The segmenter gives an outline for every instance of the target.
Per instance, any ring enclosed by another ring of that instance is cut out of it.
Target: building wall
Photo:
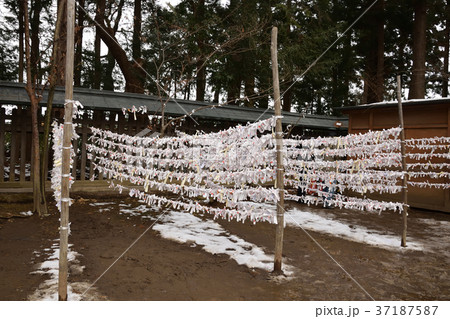
[[[413,138],[422,138],[440,136],[450,136],[450,103],[415,105],[410,105],[404,103],[403,108],[406,139]],[[399,125],[398,108],[393,106],[387,107],[374,106],[344,111],[349,114],[349,134],[356,133],[363,133],[369,130],[379,130],[394,127]],[[450,212],[450,190],[446,190],[430,188],[420,188],[408,186],[408,198],[409,204],[413,207]],[[438,183],[448,183],[448,180],[440,179],[432,179]],[[433,162],[444,162],[449,160],[441,159],[434,159]],[[396,199],[400,200],[398,195]]]

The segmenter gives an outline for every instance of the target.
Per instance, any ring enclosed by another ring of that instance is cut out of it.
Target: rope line
[[[319,248],[347,275],[372,301],[376,301],[371,295],[345,268],[331,256],[331,255],[320,243],[300,225],[290,214],[285,214],[288,216],[299,226],[302,230]]]

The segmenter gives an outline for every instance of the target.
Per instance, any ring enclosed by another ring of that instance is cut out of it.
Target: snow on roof
[[[418,99],[404,100],[402,101],[402,105],[407,106],[414,105],[445,104],[449,104],[450,106],[450,98],[437,97],[435,98]],[[342,110],[351,110],[364,108],[383,107],[387,107],[396,106],[398,103],[398,101],[383,101],[381,102],[377,102],[368,104],[364,104],[355,106],[351,106],[343,107]]]

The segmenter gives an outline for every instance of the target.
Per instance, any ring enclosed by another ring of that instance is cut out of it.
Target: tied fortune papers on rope
[[[174,137],[156,138],[130,136],[94,128],[87,148],[89,157],[98,171],[108,177],[119,180],[127,180],[139,186],[144,186],[144,191],[132,188],[129,195],[146,198],[149,203],[156,203],[152,195],[145,193],[151,188],[191,198],[189,204],[181,201],[170,204],[191,212],[198,211],[212,211],[215,217],[233,218],[244,220],[276,222],[273,214],[268,211],[261,212],[253,208],[251,202],[274,203],[278,200],[277,190],[274,186],[276,172],[275,141],[272,132],[277,118],[273,117],[266,120],[209,134],[199,133],[194,135],[180,134]],[[326,201],[338,207],[382,211],[387,209],[397,211],[402,209],[402,204],[350,197],[335,193],[334,197],[326,196],[324,188],[332,186],[341,191],[348,189],[363,194],[374,192],[389,193],[399,192],[402,188],[395,184],[406,172],[399,171],[401,160],[400,152],[399,127],[387,130],[329,138],[301,139],[286,139],[283,154],[286,171],[285,185],[309,191],[311,183],[315,184],[315,194],[305,197],[307,203],[320,203]],[[426,153],[411,153],[413,157],[420,159],[439,158],[448,159],[448,138],[438,137],[417,140],[411,139],[406,141],[408,146],[427,151]],[[408,173],[409,177],[448,178],[448,174],[421,171]],[[428,169],[446,168],[448,163],[409,163],[409,167]],[[428,181],[410,182],[410,185],[447,188],[449,183],[434,183]],[[199,198],[223,204],[223,208],[214,209],[194,202]],[[113,187],[123,189],[124,187],[116,185]],[[285,194],[295,200],[294,195]],[[158,199],[158,206],[164,200]]]

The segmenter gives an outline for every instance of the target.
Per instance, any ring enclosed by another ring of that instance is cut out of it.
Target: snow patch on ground
[[[149,207],[146,205],[141,205],[136,207],[127,209],[123,208],[120,208],[120,213],[125,214],[132,216],[140,216],[143,214],[154,211],[154,210]]]
[[[152,219],[150,220],[156,219],[155,217],[149,214],[150,213],[157,213],[158,211],[153,208],[146,205],[143,201],[139,200],[140,204],[141,202],[142,204],[136,207],[134,207],[128,208],[132,205],[125,204],[121,204],[119,205],[120,209],[120,213],[118,214],[124,214],[130,216],[139,216],[143,219]],[[126,208],[122,208],[124,207],[128,207]]]
[[[307,230],[329,234],[349,240],[383,248],[399,250],[400,249],[405,249],[400,247],[400,238],[398,234],[388,234],[385,232],[382,233],[378,231],[369,229],[358,225],[351,225],[335,219],[330,219],[336,217],[332,215],[327,218],[314,213],[293,209],[286,212],[285,221],[288,226],[300,228]],[[424,248],[422,244],[410,238],[409,237],[406,249],[416,250],[423,250]]]
[[[101,206],[110,205],[114,205],[117,203],[113,202],[94,202],[96,203],[91,203],[88,205],[93,206]]]
[[[405,250],[400,247],[400,235],[384,231],[382,232],[355,224],[351,224],[338,220],[338,216],[329,212],[324,216],[318,213],[303,211],[295,208],[290,210],[286,211],[285,218],[285,222],[287,226],[298,228],[302,228],[308,231],[313,231],[327,234],[353,241],[391,250]],[[413,238],[408,238],[406,249],[424,251],[426,245]],[[275,215],[275,205],[263,204],[264,207],[271,209]],[[450,223],[448,223],[448,228],[450,231]]]
[[[224,229],[217,223],[211,220],[203,220],[189,213],[176,211],[169,211],[163,217],[160,224],[155,225],[153,229],[159,232],[163,238],[173,240],[182,243],[191,243],[192,247],[199,245],[203,246],[202,249],[212,254],[224,254],[228,255],[240,265],[245,265],[250,268],[259,268],[271,272],[273,269],[274,256],[266,254],[262,248],[246,241],[237,236],[231,234]],[[294,268],[284,262],[284,271],[287,276],[293,274]]]
[[[101,206],[98,209],[99,212],[106,212],[111,210],[113,208],[110,206],[117,204],[114,202],[97,202],[93,203],[89,203],[89,205],[94,207],[98,207]],[[105,206],[107,207],[104,207]]]
[[[38,289],[32,294],[28,296],[28,300],[39,301],[57,301],[58,297],[59,248],[59,240],[55,240],[50,248],[44,248],[41,252],[35,251],[32,253],[38,258],[41,254],[47,256],[45,261],[39,264],[36,270],[30,274],[36,274],[45,275],[50,277],[40,284]],[[91,284],[87,282],[68,282],[68,301],[86,300],[97,300],[102,299],[92,287],[83,297],[82,295]],[[68,256],[69,268],[69,273],[80,273],[84,271],[85,266],[81,266],[77,258],[79,254],[71,249],[72,245],[69,243]]]

